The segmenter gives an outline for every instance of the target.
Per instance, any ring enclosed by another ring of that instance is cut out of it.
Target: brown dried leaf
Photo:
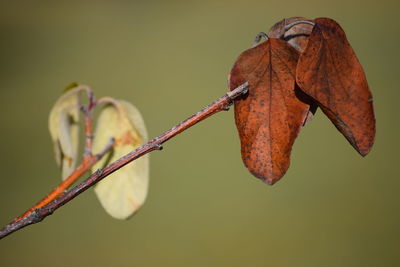
[[[291,46],[301,53],[305,50],[308,42],[308,38],[312,31],[313,27],[314,26],[306,23],[294,24],[294,23],[307,21],[311,21],[310,19],[302,17],[293,17],[286,19],[284,19],[274,25],[271,29],[268,34],[269,37],[274,38],[283,39]],[[307,119],[305,120],[304,125],[311,121],[313,117],[317,110],[317,105],[313,102],[307,115]],[[287,29],[285,28],[290,25],[294,25]]]
[[[112,162],[147,142],[147,133],[144,122],[140,113],[133,105],[125,101],[120,100],[115,102],[104,107],[99,116],[97,123],[93,145],[93,153],[99,153],[106,146],[112,136],[116,139],[112,150],[107,154],[93,167],[93,171],[97,169],[102,168],[110,162]],[[126,219],[141,207],[145,201],[148,189],[149,169],[149,156],[145,155],[117,171],[98,183],[95,188],[95,192],[105,210],[113,217],[119,219]]]
[[[372,96],[367,83],[366,77],[362,68],[342,29],[334,20],[326,18],[320,18],[313,21],[316,23],[309,38],[308,44],[303,54],[301,54],[297,68],[297,73],[296,80],[300,88],[307,94],[317,101],[319,106],[339,130],[359,153],[364,156],[369,152],[373,144],[375,135],[375,121],[372,102]]]
[[[271,38],[255,47],[242,53],[237,60],[231,71],[229,81],[231,90],[245,82],[249,82],[249,92],[247,96],[235,101],[235,119],[241,143],[241,149],[243,162],[252,174],[269,184],[273,184],[283,176],[289,167],[292,146],[307,116],[310,105],[298,99],[307,100],[301,95],[301,91],[295,88],[295,71],[299,53],[282,40]]]
[[[301,53],[305,50],[308,42],[308,38],[312,31],[313,25],[303,23],[292,26],[290,29],[286,30],[284,28],[292,23],[300,21],[309,21],[311,20],[303,17],[291,17],[293,18],[284,19],[274,25],[269,32],[268,35],[271,38],[280,38],[284,40],[294,48]]]

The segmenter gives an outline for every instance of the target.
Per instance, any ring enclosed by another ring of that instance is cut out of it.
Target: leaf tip
[[[359,154],[363,157],[365,157],[369,154],[372,149],[373,145],[373,143],[372,143],[367,147],[363,148],[357,147],[356,149]]]
[[[79,83],[77,82],[72,82],[66,86],[63,91],[63,93],[67,92],[72,89],[79,86]]]
[[[274,173],[270,171],[265,172],[247,167],[247,168],[251,174],[262,181],[266,184],[271,186],[273,185],[283,177],[286,172],[284,173]]]
[[[271,186],[275,184],[279,179],[275,179],[267,178],[268,179],[263,179],[263,182],[268,185]]]

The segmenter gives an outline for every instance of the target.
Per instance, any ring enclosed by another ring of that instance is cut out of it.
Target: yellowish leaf
[[[79,135],[79,126],[80,88],[77,87],[71,88],[65,91],[56,102],[50,112],[49,119],[49,129],[57,163],[61,167],[62,173],[62,178],[65,179],[74,171],[76,165],[78,149]]]
[[[116,160],[147,142],[147,133],[144,122],[140,113],[133,105],[125,101],[119,100],[107,105],[102,109],[97,122],[93,144],[93,153],[98,153],[104,149],[112,136],[116,140],[112,150],[101,159],[92,169],[95,170],[103,167],[109,163]],[[95,192],[105,210],[113,217],[119,219],[126,219],[129,217],[142,206],[147,196],[149,175],[149,156],[145,155],[115,172],[98,183],[95,188]]]

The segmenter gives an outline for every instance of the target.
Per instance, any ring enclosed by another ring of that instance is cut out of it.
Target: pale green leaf
[[[104,149],[111,137],[115,138],[115,143],[112,150],[107,154],[93,167],[93,171],[103,167],[107,164],[116,160],[147,142],[147,133],[144,122],[140,113],[133,105],[125,101],[120,100],[108,105],[104,107],[100,114],[97,122],[93,144],[93,153],[98,153]],[[149,176],[149,156],[145,155],[110,175],[98,183],[95,188],[95,192],[105,210],[113,217],[119,219],[126,219],[129,217],[142,206],[147,196]]]
[[[73,88],[65,91],[56,102],[50,112],[49,119],[49,129],[54,149],[56,160],[62,171],[62,178],[64,179],[70,175],[76,166],[78,150],[79,134],[79,128],[80,88]]]

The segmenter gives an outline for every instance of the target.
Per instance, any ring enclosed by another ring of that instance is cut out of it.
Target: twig
[[[219,111],[228,110],[233,101],[247,92],[248,83],[246,82],[217,100],[211,104],[182,122],[135,150],[129,153],[102,169],[98,170],[92,174],[84,181],[59,197],[44,206],[34,210],[27,216],[16,222],[12,222],[0,230],[0,239],[28,225],[40,222],[46,217],[50,215],[56,210],[67,203],[80,194],[101,180],[122,167],[136,159],[154,150],[162,150],[162,144],[178,134],[205,119],[219,112]]]
[[[92,166],[98,161],[98,158],[94,156],[89,158],[81,163],[74,171],[53,190],[36,204],[12,222],[13,223],[20,221],[23,219],[35,210],[39,208],[44,206],[63,194],[72,184],[88,171],[89,171]]]
[[[88,91],[87,90],[88,98],[88,104],[86,108],[84,108],[85,126],[85,144],[84,159],[85,161],[85,157],[91,157],[92,155],[92,143],[93,139],[92,128],[92,117],[93,109],[96,105],[96,104],[92,90]]]
[[[81,110],[83,111],[85,119],[85,149],[82,161],[82,163],[65,179],[53,190],[42,199],[36,204],[20,216],[15,219],[12,223],[18,222],[23,219],[27,216],[32,212],[37,209],[44,206],[63,194],[71,185],[88,171],[111,149],[114,143],[113,137],[103,150],[103,151],[96,155],[92,155],[92,150],[91,152],[93,136],[92,131],[92,116],[93,110],[97,104],[95,100],[93,92],[91,88],[87,86],[81,86],[76,89],[81,90],[86,92],[88,97],[88,103],[86,107],[82,105]]]
[[[63,194],[72,184],[93,167],[112,147],[114,143],[114,139],[111,137],[110,141],[101,153],[89,157],[80,164],[71,175],[61,182],[58,186],[35,205],[13,221],[12,223],[19,222],[35,210],[44,206]]]

